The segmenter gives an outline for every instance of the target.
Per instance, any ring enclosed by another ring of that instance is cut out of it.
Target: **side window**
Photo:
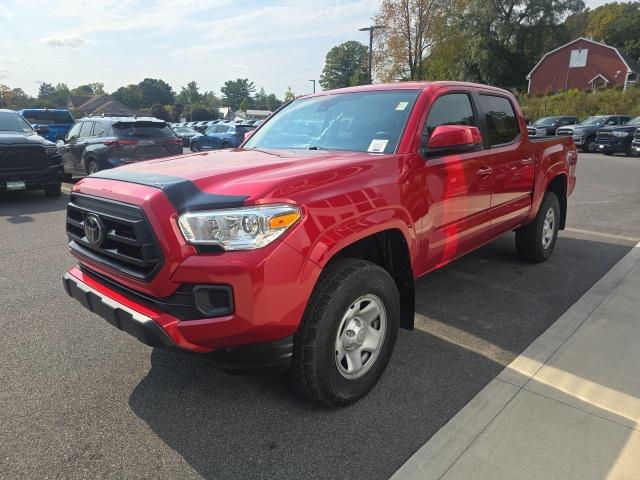
[[[498,96],[482,94],[479,96],[481,109],[485,114],[490,142],[491,146],[506,144],[513,142],[520,134],[517,117],[512,104],[507,98]]]
[[[83,122],[82,127],[80,131],[80,138],[87,138],[91,136],[91,134],[93,127],[94,122]]]
[[[465,93],[453,93],[451,94],[446,94],[438,98],[433,104],[429,112],[423,131],[423,138],[429,138],[434,129],[438,126],[443,125],[460,125],[477,126],[476,120],[471,103],[469,95]]]
[[[100,122],[96,122],[94,126],[93,135],[95,137],[101,137],[106,136],[105,133],[107,129],[106,125]]]
[[[66,139],[68,141],[79,137],[79,134],[82,126],[82,122],[78,122],[71,128],[67,134]]]

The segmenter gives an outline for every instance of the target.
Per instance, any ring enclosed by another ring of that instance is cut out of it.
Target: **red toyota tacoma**
[[[154,160],[95,173],[74,186],[68,206],[66,226],[72,252],[79,264],[64,275],[65,291],[94,313],[148,345],[197,351],[227,371],[290,370],[293,381],[308,398],[330,406],[348,405],[363,396],[376,384],[390,358],[399,328],[413,328],[415,279],[514,229],[518,256],[529,262],[542,262],[550,256],[567,215],[567,198],[574,188],[577,153],[570,137],[530,140],[520,108],[511,93],[488,86],[451,82],[432,82],[365,86],[325,92],[293,100],[272,116],[240,148]]]

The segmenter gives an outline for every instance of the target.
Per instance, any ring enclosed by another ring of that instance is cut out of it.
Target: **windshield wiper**
[[[311,146],[307,148],[309,149],[307,150],[318,150],[329,151],[331,150],[325,147],[319,146]]]

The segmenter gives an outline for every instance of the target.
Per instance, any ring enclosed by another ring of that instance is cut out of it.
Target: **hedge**
[[[603,114],[615,114],[640,116],[640,87],[634,86],[623,92],[622,90],[612,89],[590,92],[575,90],[564,91],[556,94],[541,96],[533,96],[526,94],[520,95],[519,100],[526,117],[531,120],[546,116],[575,115],[582,120],[589,116]]]

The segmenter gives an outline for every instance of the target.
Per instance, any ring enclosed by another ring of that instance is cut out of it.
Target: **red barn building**
[[[529,83],[528,93],[533,94],[541,94],[571,89],[586,90],[613,87],[621,87],[626,90],[629,85],[636,83],[640,80],[640,64],[635,60],[620,52],[616,48],[585,38],[578,38],[544,55],[538,63],[527,76]]]

